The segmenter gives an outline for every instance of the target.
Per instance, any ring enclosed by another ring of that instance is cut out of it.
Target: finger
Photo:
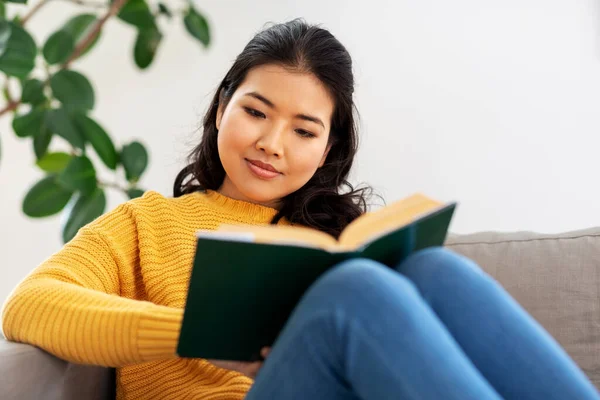
[[[235,366],[236,366],[235,362],[228,361],[226,360],[209,359],[205,360],[216,366],[220,368],[235,370]]]
[[[261,350],[261,356],[266,359],[271,350],[271,347],[263,347]]]
[[[245,374],[253,379],[255,378],[258,372],[262,366],[264,362],[253,362],[248,365]]]

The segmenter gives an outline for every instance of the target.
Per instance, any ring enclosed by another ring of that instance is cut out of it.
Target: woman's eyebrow
[[[250,92],[245,94],[245,96],[247,96],[255,98],[262,102],[269,107],[273,109],[277,109],[276,108],[273,102],[272,102],[260,94],[256,92]]]
[[[319,118],[308,115],[303,114],[299,114],[294,117],[296,118],[312,122],[320,125],[324,128],[325,128],[324,123]]]
[[[254,91],[252,92],[247,92],[244,96],[252,97],[260,101],[270,108],[273,109],[277,109],[274,103],[262,95]],[[304,120],[318,124],[325,128],[325,126],[322,120],[316,117],[304,114],[296,114],[295,118]]]

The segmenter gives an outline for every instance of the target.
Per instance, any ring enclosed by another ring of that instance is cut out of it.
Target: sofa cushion
[[[449,235],[446,246],[476,261],[484,270],[498,281],[558,342],[578,364],[596,386],[600,389],[600,228],[583,230],[553,235],[529,232],[509,233],[487,232],[465,235]]]
[[[600,389],[600,228],[553,235],[545,235],[531,232],[509,233],[488,232],[465,235],[449,235],[446,246],[474,260],[489,274],[496,279],[535,319],[541,323],[579,365],[596,386]],[[114,398],[114,370],[98,367],[77,365],[63,361],[35,347],[6,341],[0,336],[0,386],[5,399],[101,399]]]
[[[107,368],[74,364],[61,360],[46,352],[36,347],[20,343],[8,342],[0,334],[0,386],[2,393],[1,399],[35,400],[39,399],[56,400],[71,400],[88,399],[101,400],[114,399],[114,371]]]

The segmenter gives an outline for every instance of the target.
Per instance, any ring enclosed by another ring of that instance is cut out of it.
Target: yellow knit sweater
[[[166,198],[155,192],[148,192],[142,197],[123,204],[81,229],[75,238],[34,270],[21,282],[4,304],[2,315],[2,329],[7,339],[36,345],[63,359],[77,363],[117,367],[117,399],[204,399],[219,400],[242,399],[252,384],[252,380],[236,372],[221,369],[202,359],[182,359],[175,355],[195,247],[195,232],[199,229],[215,229],[222,223],[242,223],[261,224],[268,223],[276,213],[275,209],[231,199],[212,191],[189,194],[176,199]]]

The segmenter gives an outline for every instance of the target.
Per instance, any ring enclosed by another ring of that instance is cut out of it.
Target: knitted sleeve
[[[136,225],[126,202],[80,230],[75,238],[30,273],[15,289],[4,304],[2,311],[2,330],[8,340],[22,342],[37,346],[63,359],[78,363],[117,367],[129,364],[176,357],[175,352],[184,310],[159,305],[149,302],[120,297],[120,276],[136,274],[139,251]]]

